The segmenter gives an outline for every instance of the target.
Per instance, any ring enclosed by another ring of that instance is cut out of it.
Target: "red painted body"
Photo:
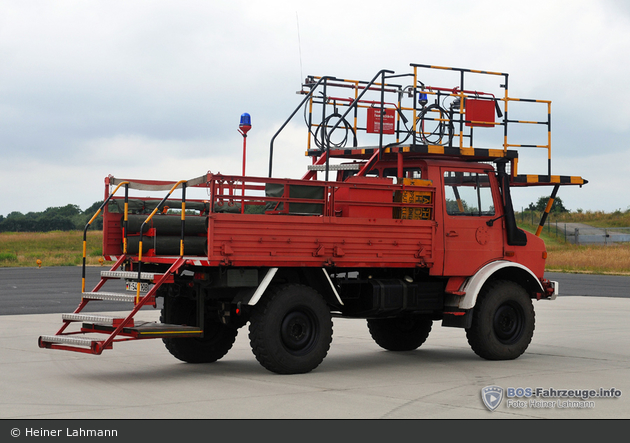
[[[514,261],[532,270],[539,278],[543,278],[545,245],[538,237],[529,236],[527,246],[507,246],[500,192],[493,167],[486,164],[431,160],[425,160],[414,163],[424,177],[434,184],[430,187],[412,187],[394,184],[393,178],[365,177],[351,177],[344,182],[327,182],[254,178],[245,178],[248,189],[260,189],[260,184],[266,182],[280,183],[289,187],[301,184],[318,185],[326,189],[324,200],[311,200],[321,202],[323,214],[297,215],[280,211],[270,211],[265,214],[219,213],[202,214],[207,220],[207,255],[203,256],[211,266],[258,267],[412,268],[427,268],[431,276],[471,276],[486,264],[498,260]],[[445,170],[487,174],[495,213],[490,216],[453,216],[446,213],[443,176]],[[395,193],[404,189],[433,194],[432,204],[426,205],[433,216],[428,220],[414,220],[394,218],[394,208],[406,205],[394,202]],[[122,255],[121,215],[105,211],[104,256]],[[242,178],[208,175],[207,187],[215,191],[210,199],[215,202],[237,194]],[[150,252],[146,261],[173,262],[177,257],[152,257]],[[287,207],[299,199],[287,199],[282,199]],[[485,223],[496,218],[491,227]],[[234,202],[241,197],[231,197]]]

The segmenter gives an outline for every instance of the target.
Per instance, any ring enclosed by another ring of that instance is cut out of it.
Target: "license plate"
[[[126,290],[129,291],[137,292],[138,284],[138,282],[126,282]],[[141,283],[140,284],[140,292],[148,292],[149,290],[149,283],[143,283],[145,282]]]

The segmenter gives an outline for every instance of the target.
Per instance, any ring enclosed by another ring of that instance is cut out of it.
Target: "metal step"
[[[193,326],[157,323],[147,322],[147,323],[138,325],[132,328],[127,328],[131,331],[139,338],[158,338],[181,337],[199,337],[203,335],[203,329]]]
[[[100,340],[86,338],[76,337],[64,335],[44,335],[39,338],[40,343],[53,343],[80,346],[92,347],[92,344]]]
[[[131,271],[101,271],[101,278],[111,278],[138,279],[138,273]],[[151,273],[145,272],[141,272],[140,277],[141,280],[152,281],[154,280],[156,276],[161,276],[162,274]]]
[[[203,331],[200,327],[182,325],[168,324],[153,322],[141,322],[137,324],[124,327],[119,335],[137,338],[159,338],[202,337]],[[98,333],[110,333],[114,331],[115,327],[106,325],[99,323],[92,324],[84,323],[82,329],[83,332]]]
[[[85,322],[98,323],[110,326],[113,326],[115,321],[121,322],[124,318],[116,318],[108,316],[97,315],[83,314],[76,314],[62,314],[62,321]]]
[[[85,292],[81,295],[84,299],[95,300],[118,301],[135,303],[136,295],[130,295],[121,293],[101,292]]]

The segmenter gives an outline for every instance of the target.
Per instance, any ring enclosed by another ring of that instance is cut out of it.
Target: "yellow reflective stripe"
[[[144,332],[138,331],[138,335],[155,335],[176,334],[186,334],[197,333],[201,333],[201,331],[197,332],[198,331],[158,331]]]
[[[88,225],[92,225],[90,224],[97,218],[101,211],[101,209],[99,209],[93,217],[89,220]]]
[[[554,201],[554,199],[552,198],[550,198],[546,207],[545,212],[548,213],[550,212],[552,205]]]

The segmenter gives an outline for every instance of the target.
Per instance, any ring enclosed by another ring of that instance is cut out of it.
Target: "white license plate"
[[[138,282],[128,282],[130,281],[126,282],[126,290],[129,291],[137,292],[138,284]],[[140,292],[148,292],[149,290],[149,283],[140,283]]]

